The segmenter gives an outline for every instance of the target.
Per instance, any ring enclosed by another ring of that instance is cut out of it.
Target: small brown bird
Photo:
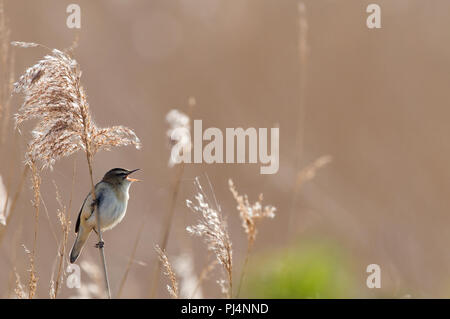
[[[114,168],[106,173],[101,181],[95,187],[96,202],[93,201],[91,191],[86,197],[79,213],[75,228],[77,236],[70,255],[70,262],[73,263],[76,261],[92,230],[96,232],[97,222],[97,218],[94,213],[95,204],[100,217],[100,227],[102,231],[111,229],[119,223],[124,218],[127,208],[129,197],[129,189],[132,183],[140,180],[131,178],[128,176],[140,169],[130,170],[119,168]]]

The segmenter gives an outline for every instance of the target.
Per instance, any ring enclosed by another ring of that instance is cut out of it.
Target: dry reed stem
[[[56,191],[56,198],[59,206],[58,213],[58,217],[61,225],[62,231],[62,239],[59,245],[59,256],[58,268],[56,278],[54,285],[53,293],[51,295],[51,299],[56,299],[59,291],[60,286],[62,282],[62,277],[64,270],[64,259],[68,238],[71,223],[68,215],[68,211],[70,211],[70,206],[68,209],[64,204],[63,206],[62,200],[57,187],[56,183],[54,183]],[[74,171],[73,178],[74,180],[75,173]],[[73,186],[72,191],[73,193]]]
[[[166,119],[170,126],[169,130],[167,131],[167,135],[171,140],[172,143],[177,142],[182,142],[182,151],[191,151],[190,126],[190,120],[193,110],[196,105],[196,100],[191,96],[188,101],[188,113],[187,115],[177,110],[172,110],[167,114]],[[163,250],[166,249],[171,228],[179,190],[185,167],[184,162],[181,162],[177,168],[169,209],[164,222],[160,244]],[[159,260],[156,260],[152,277],[150,296],[152,299],[156,294],[159,281],[157,280],[162,266]],[[173,160],[173,154],[174,150],[172,149],[169,161],[169,167],[173,167],[175,164]]]
[[[299,94],[298,117],[296,140],[296,145],[294,163],[294,168],[297,173],[300,169],[301,161],[303,154],[303,144],[305,132],[306,106],[306,95],[308,59],[309,52],[308,37],[308,22],[306,16],[306,8],[304,2],[300,2],[297,4],[298,16],[298,43],[299,65]],[[290,219],[297,205],[298,189],[294,186],[293,194],[292,194],[289,213]],[[288,229],[287,233],[290,233],[292,225],[288,224]]]
[[[296,182],[294,188],[294,196],[296,199],[298,194],[302,186],[307,182],[315,178],[319,170],[326,166],[333,161],[331,155],[323,155],[310,164],[305,167],[299,171],[296,177]],[[288,232],[290,233],[294,224],[294,216],[295,216],[292,212],[289,216]],[[293,204],[292,208],[296,207],[295,206],[295,201],[294,199]]]
[[[63,210],[64,214],[59,211],[58,215],[62,229],[62,244],[60,244],[59,255],[59,260],[57,274],[54,286],[53,298],[56,299],[60,287],[62,283],[62,279],[64,272],[64,260],[68,239],[68,235],[70,228],[70,214],[72,203],[74,189],[75,183],[76,165],[76,161],[74,161],[71,191],[69,201],[69,205],[67,209],[63,204],[55,183],[55,186],[57,194],[57,200],[61,209]]]
[[[1,140],[0,138],[1,145],[5,144],[9,120],[11,102],[12,100],[11,93],[13,89],[14,76],[14,69],[15,59],[13,50],[10,50],[9,41],[10,43],[10,35],[11,31],[7,24],[4,8],[4,1],[0,0],[0,70],[4,70],[0,75],[0,122],[2,127],[0,134]]]
[[[242,225],[247,235],[248,242],[246,254],[237,292],[236,297],[239,296],[248,262],[249,256],[255,240],[257,232],[257,223],[260,219],[267,218],[274,218],[276,209],[275,207],[270,205],[262,206],[263,196],[261,193],[258,200],[252,206],[249,202],[247,195],[239,195],[234,185],[233,181],[229,178],[229,188],[238,205],[237,210],[239,211],[242,222]]]
[[[180,163],[177,168],[177,172],[173,189],[170,202],[170,206],[163,225],[162,232],[161,246],[164,250],[167,248],[168,240],[175,210],[176,204],[176,200],[178,196],[180,185],[184,171],[184,163]],[[161,262],[157,259],[153,274],[152,279],[150,298],[154,297],[157,291],[158,287],[158,277],[162,266]]]
[[[236,296],[236,298],[239,298],[240,293],[245,276],[246,271],[252,246],[250,243],[248,241],[246,253],[243,265],[239,282],[238,290]]]
[[[30,278],[28,284],[28,299],[33,299],[36,293],[37,287],[38,277],[36,276],[35,265],[34,267],[35,262],[34,257],[32,251],[31,253],[23,243],[22,246],[23,247],[25,252],[28,257],[30,265],[30,269],[29,267],[28,271],[30,274]]]
[[[108,274],[107,269],[106,260],[104,250],[102,233],[100,225],[101,225],[101,220],[100,215],[98,212],[98,206],[96,203],[94,206],[94,213],[96,217],[97,225],[97,231],[99,242],[98,248],[100,253],[100,256],[103,268],[105,286],[107,294],[108,299],[111,299],[111,293]],[[89,143],[87,143],[86,154],[89,170],[91,185],[91,193],[92,199],[95,204],[96,201],[95,188],[93,180],[92,165],[92,159],[90,151]]]
[[[43,197],[42,195],[41,198],[41,202],[44,209],[45,215],[47,218],[48,223],[50,230],[51,233],[56,244],[58,245],[58,237],[56,233],[55,228],[50,218],[50,214],[48,210],[47,206]]]
[[[36,275],[35,262],[36,256],[37,240],[39,223],[40,201],[40,191],[41,179],[37,168],[34,161],[31,161],[29,165],[31,165],[32,177],[32,186],[34,197],[33,202],[33,206],[35,209],[34,234],[33,244],[31,253],[29,254],[30,262],[30,268],[29,291],[29,299],[32,299],[34,297],[37,287],[37,283],[38,279]]]
[[[137,234],[132,250],[132,252],[130,256],[123,276],[120,283],[119,288],[117,295],[117,299],[120,299],[121,296],[130,270],[135,258],[135,256],[142,232],[144,228],[145,222],[143,222],[140,227]]]
[[[214,259],[214,260],[206,264],[206,265],[201,272],[197,283],[195,288],[192,293],[191,298],[192,300],[196,294],[198,290],[201,286],[202,282],[207,279],[208,275],[214,270],[216,265],[218,264],[218,260],[216,259]]]
[[[178,298],[178,283],[176,277],[176,276],[165,252],[157,245],[155,245],[155,249],[161,262],[165,269],[164,273],[170,281],[171,285],[167,285],[167,289],[170,295],[174,298]]]
[[[18,226],[14,228],[14,232],[12,237],[10,258],[11,262],[10,277],[8,288],[8,297],[9,299],[14,291],[15,279],[15,267],[17,259],[17,246],[19,246],[20,240],[22,236],[24,223],[23,222],[26,213],[21,209],[17,214],[19,218],[17,224]]]

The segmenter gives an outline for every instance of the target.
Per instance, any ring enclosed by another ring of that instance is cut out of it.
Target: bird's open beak
[[[142,180],[131,178],[128,176],[127,175],[127,180],[131,182],[139,182]],[[127,174],[130,175],[135,172],[139,170],[140,169],[136,169],[129,172],[131,173]]]

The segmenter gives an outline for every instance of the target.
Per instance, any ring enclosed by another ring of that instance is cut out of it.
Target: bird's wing
[[[87,195],[80,209],[77,219],[75,227],[75,233],[78,233],[80,225],[80,220],[82,212],[86,202],[89,195]]]
[[[89,192],[84,201],[79,212],[75,227],[75,233],[78,233],[83,212],[85,212],[85,219],[88,219],[94,212],[94,207],[92,199],[91,192]],[[99,206],[103,196],[103,191],[102,193],[103,188],[101,186],[101,182],[95,185],[96,198],[97,206]]]

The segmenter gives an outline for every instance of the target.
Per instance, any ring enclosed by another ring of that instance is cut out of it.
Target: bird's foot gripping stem
[[[95,246],[97,248],[102,249],[104,246],[104,242],[103,241],[99,241]]]

